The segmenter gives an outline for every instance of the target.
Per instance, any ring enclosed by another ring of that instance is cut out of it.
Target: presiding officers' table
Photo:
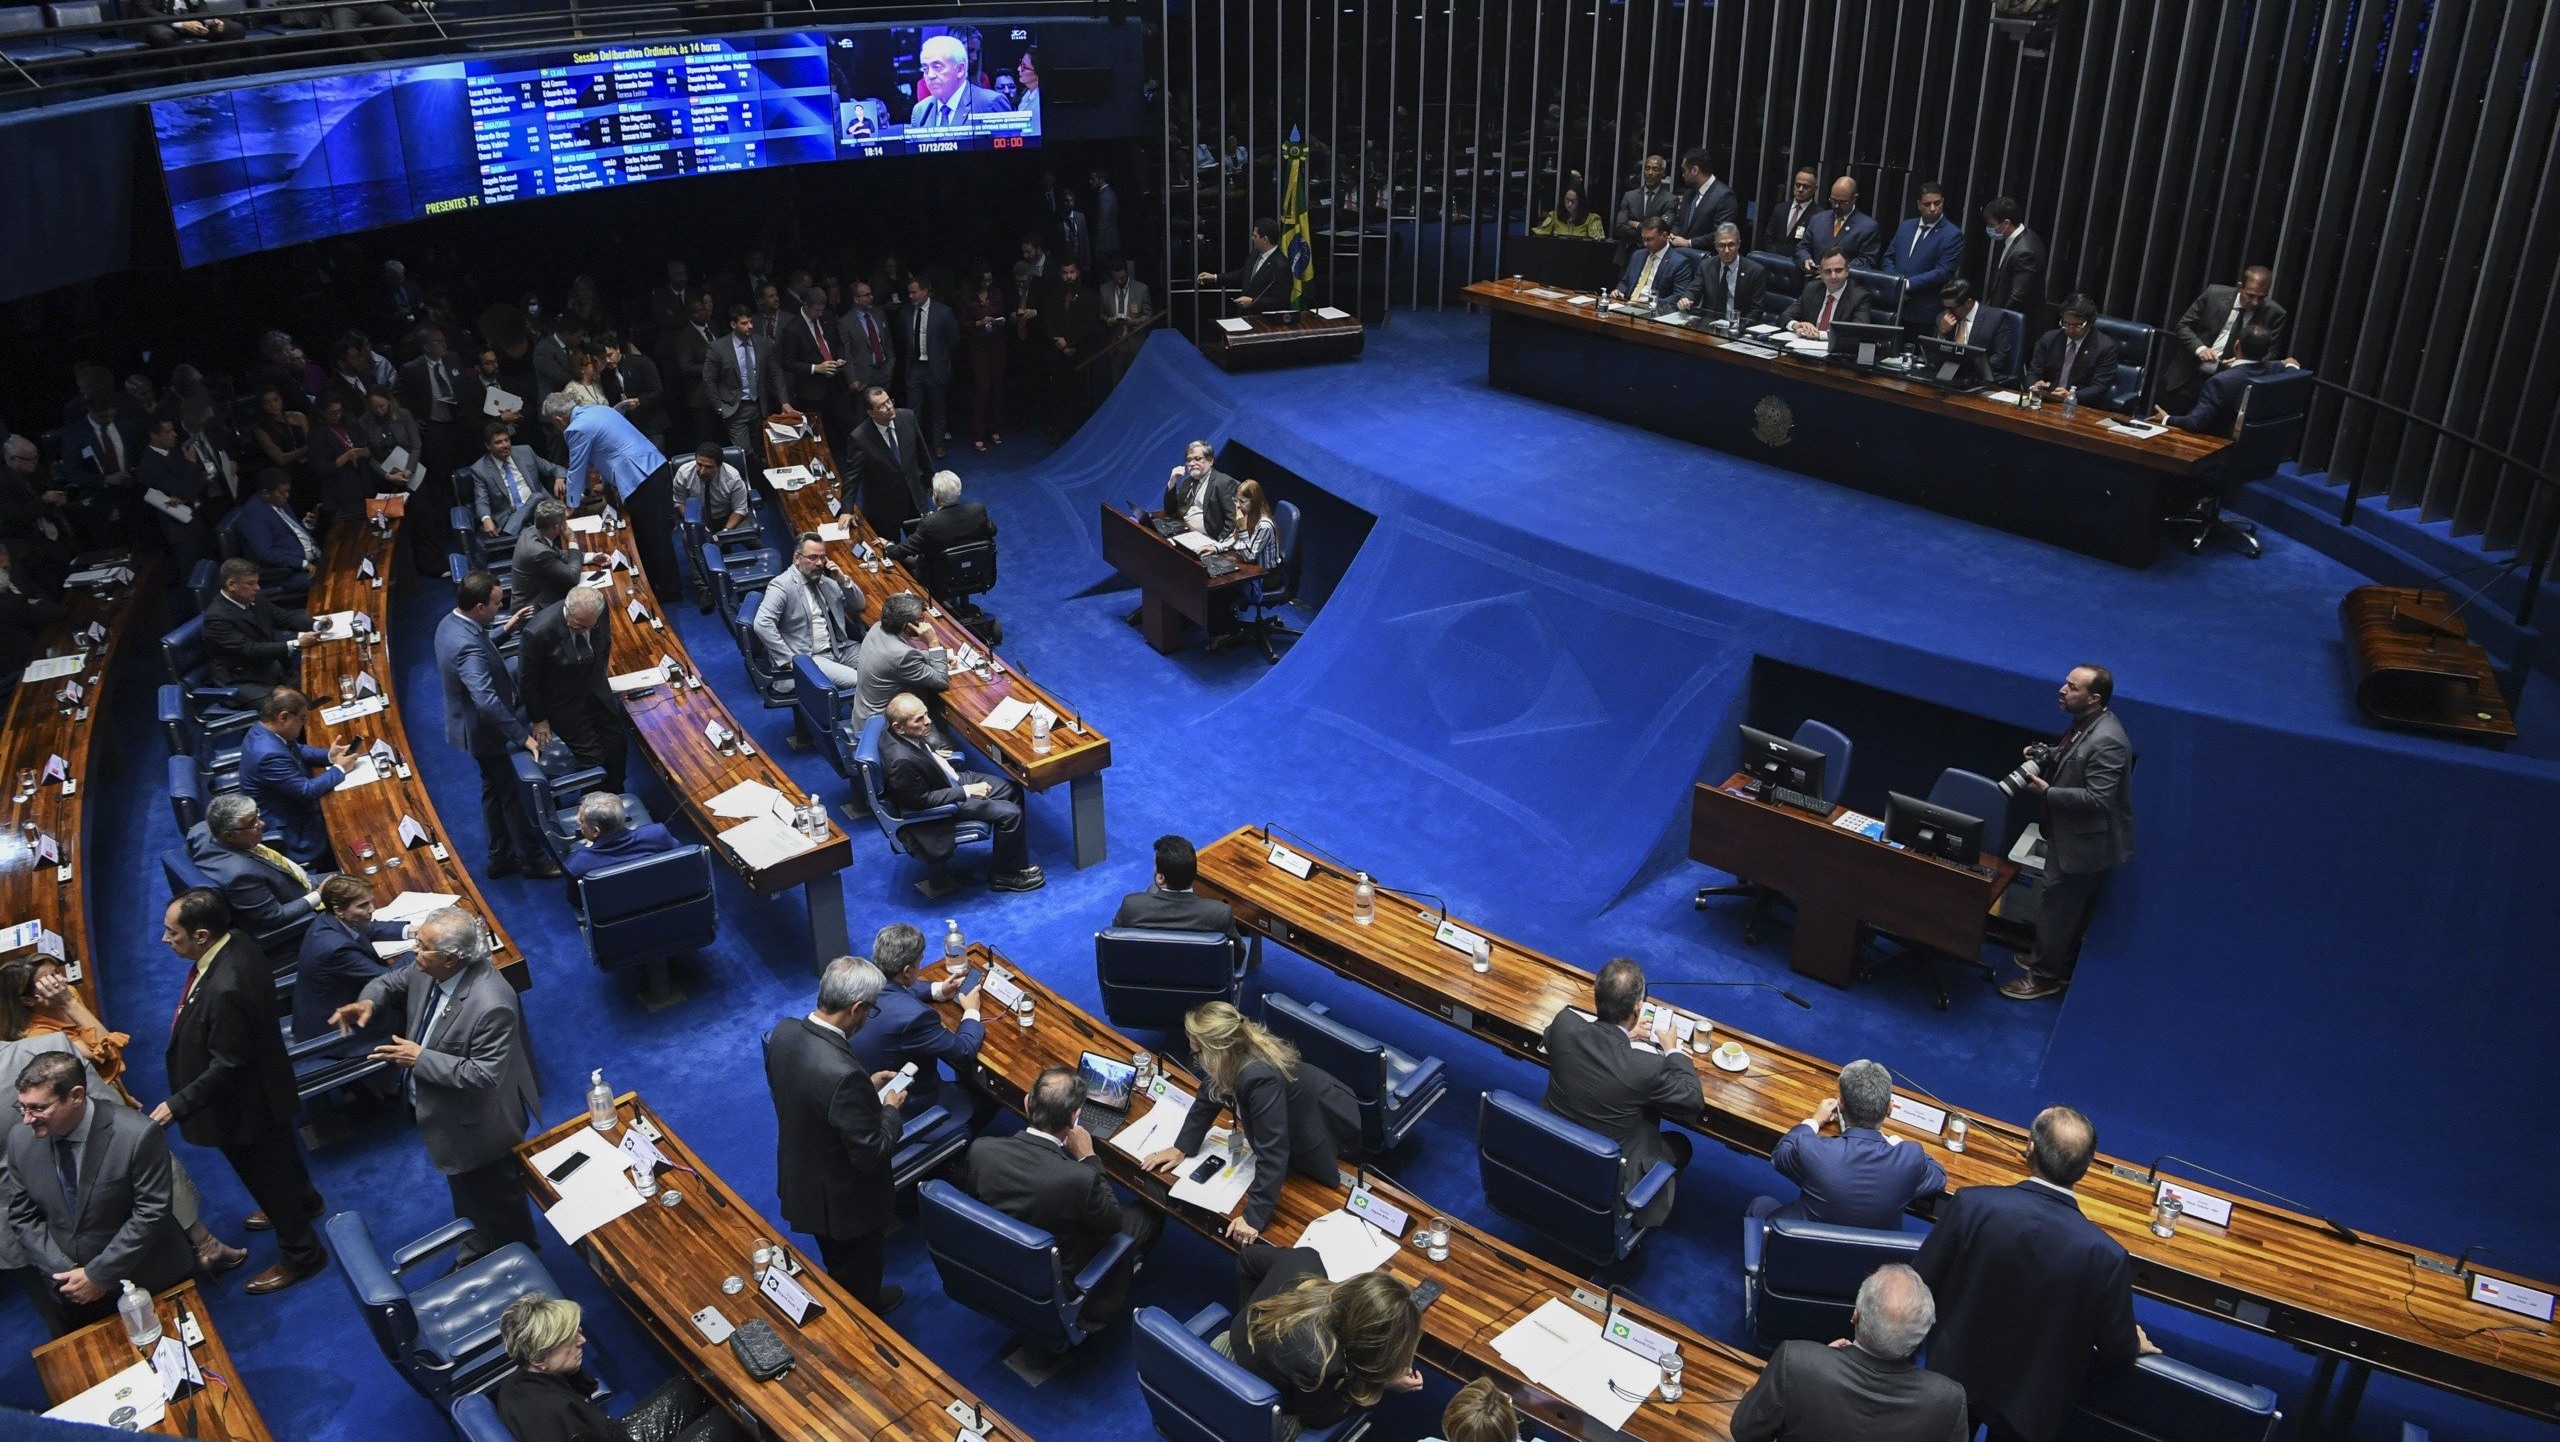
[[[1373,1172],[1366,1177],[1371,1193],[1407,1214],[1416,1228],[1435,1216],[1450,1218],[1449,1257],[1435,1262],[1414,1246],[1410,1227],[1386,1270],[1409,1285],[1438,1280],[1446,1292],[1424,1312],[1420,1360],[1462,1381],[1489,1375],[1526,1411],[1565,1434],[1610,1438],[1608,1430],[1585,1432],[1584,1412],[1528,1379],[1494,1348],[1494,1339],[1553,1299],[1603,1314],[1608,1298],[1568,1270],[1491,1236]],[[985,1036],[976,1059],[978,1079],[1016,1112],[1044,1067],[1076,1068],[1083,1050],[1125,1061],[1143,1049],[981,943],[970,948],[969,961],[980,970],[1000,967],[1033,1001],[1033,1026],[1023,1029],[988,997]],[[1684,1396],[1674,1403],[1653,1395],[1636,1408],[1614,1435],[1639,1442],[1719,1442],[1728,1438],[1732,1407],[1759,1377],[1759,1360],[1623,1296],[1624,1315],[1678,1342],[1685,1363]],[[1106,1142],[1094,1148],[1113,1178],[1140,1198],[1223,1246],[1229,1216],[1170,1199],[1167,1182],[1143,1170],[1127,1152]],[[1275,1245],[1292,1246],[1315,1219],[1346,1207],[1350,1189],[1291,1173],[1264,1236]],[[1169,1063],[1164,1074],[1172,1085],[1197,1096],[1197,1080]],[[957,1002],[940,1003],[947,1021],[957,1019]],[[1132,1126],[1148,1104],[1132,1102]]]
[[[2377,1367],[2546,1419],[2560,1417],[2560,1343],[2547,1325],[2470,1301],[2448,1255],[2391,1241],[2349,1236],[2325,1220],[2102,1155],[2076,1191],[2083,1211],[2131,1254],[2135,1287],[2147,1294],[2284,1339],[2321,1357],[2324,1376],[2342,1358],[2352,1371]],[[1304,881],[1273,863],[1267,832],[1246,826],[1199,850],[1198,892],[1232,903],[1240,926],[1541,1066],[1543,1031],[1559,1008],[1591,1006],[1593,974],[1472,925],[1491,945],[1490,973],[1476,975],[1461,954],[1436,940],[1436,915],[1381,891],[1370,926],[1353,922],[1354,871],[1283,835],[1282,843],[1312,864]],[[1749,1067],[1738,1075],[1699,1065],[1707,1110],[1700,1130],[1732,1148],[1766,1156],[1781,1136],[1837,1091],[1838,1065],[1719,1025],[1713,1035],[1746,1048]],[[1887,1128],[1927,1145],[1954,1187],[2014,1184],[2028,1175],[2026,1130],[1964,1110],[1973,1123],[1967,1151],[1949,1151],[1941,1130],[1925,1130],[1896,1115]],[[2203,1222],[2192,1204],[2172,1239],[2157,1238],[2148,1226],[2157,1176],[2186,1192],[2230,1202],[2228,1224]],[[1936,1098],[1907,1097],[1925,1109]]]
[[[192,1316],[204,1339],[190,1349],[205,1383],[172,1402],[151,1433],[216,1442],[271,1442],[271,1434],[250,1397],[239,1383],[239,1373],[193,1280],[188,1280],[155,1295],[164,1337],[183,1340],[182,1319]],[[127,1339],[120,1316],[112,1315],[34,1349],[32,1356],[50,1402],[57,1406],[143,1360]]]
[[[486,926],[492,940],[492,963],[521,992],[532,984],[527,957],[513,944],[455,849],[417,770],[387,656],[388,586],[402,517],[383,513],[362,524],[339,523],[331,532],[307,606],[313,618],[352,611],[366,623],[361,633],[337,629],[302,646],[300,682],[312,708],[304,743],[325,749],[342,737],[354,740],[360,753],[377,741],[388,746],[398,762],[372,783],[338,788],[322,798],[321,809],[339,867],[372,883],[378,904],[410,891],[451,895]],[[343,683],[359,686],[369,676],[378,695],[359,692],[352,706],[340,700]],[[439,716],[440,701],[430,701],[428,715]],[[404,844],[404,821],[415,824]]]
[[[156,562],[131,581],[76,588],[64,596],[64,615],[44,634],[28,667],[46,669],[47,660],[80,658],[82,669],[16,685],[0,733],[0,784],[7,784],[14,812],[0,838],[0,927],[35,922],[58,939],[68,977],[93,1015],[105,1017],[89,947],[85,893],[88,830],[84,822],[98,739],[107,728],[106,685],[141,607],[132,602],[158,579]],[[47,775],[56,757],[65,764],[61,778]],[[58,859],[45,859],[39,851],[50,839]]]
[[[1212,578],[1203,556],[1154,531],[1144,514],[1119,511],[1107,501],[1101,503],[1102,550],[1105,561],[1142,588],[1141,631],[1151,648],[1169,655],[1183,649],[1185,620],[1209,629],[1231,612],[1244,587],[1265,574],[1260,565],[1238,559],[1234,570]]]
[[[1822,362],[1752,354],[1701,330],[1605,312],[1530,282],[1504,280],[1469,284],[1464,294],[1492,312],[1488,375],[1495,386],[2130,566],[2146,566],[2155,554],[2162,522],[2226,441],[2178,430],[2140,441],[2109,431],[2095,408],[2066,420],[2057,407],[2031,411],[1894,377],[1864,375]]]
[[[640,564],[634,531],[626,521],[608,532],[600,515],[572,520],[572,544],[620,559],[584,578],[605,593],[612,674],[632,675],[673,662],[685,679],[626,690],[620,695],[638,747],[704,840],[758,895],[770,897],[802,886],[808,911],[814,965],[820,967],[851,950],[840,873],[852,864],[851,836],[829,817],[824,838],[814,838],[755,819],[753,832],[723,839],[742,820],[715,814],[708,803],[742,783],[753,782],[780,793],[794,807],[811,799],[775,760],[755,747],[717,692],[702,684],[682,639],[668,626]]]
[[[1820,817],[1749,794],[1749,776],[1739,772],[1720,785],[1695,785],[1689,855],[1696,860],[1781,892],[1797,904],[1791,966],[1798,973],[1844,988],[1856,981],[1859,928],[1870,925],[1967,960],[1980,954],[1991,909],[2020,868],[2004,857],[1982,852],[1978,871],[1893,846],[1832,823],[1850,813],[1838,805]]]
[[[805,1256],[795,1279],[821,1309],[799,1326],[760,1290],[751,1257],[759,1246],[792,1246],[790,1236],[757,1213],[633,1092],[617,1098],[620,1126],[604,1140],[617,1143],[640,1117],[655,1131],[654,1146],[671,1168],[660,1174],[661,1195],[591,1230],[574,1245],[601,1279],[695,1382],[776,1439],[906,1439],[927,1442],[1028,1442],[1027,1434],[992,1412],[897,1331],[860,1305]],[[691,1318],[703,1308],[716,1308],[733,1328],[759,1317],[773,1328],[796,1359],[791,1369],[766,1382],[750,1377],[728,1345],[710,1343]],[[532,1157],[591,1124],[584,1111],[517,1146],[523,1178],[538,1207],[558,1200],[558,1191],[532,1167]],[[733,1276],[744,1284],[732,1295],[722,1285]],[[963,1415],[985,1425],[963,1427]]]
[[[793,534],[818,533],[827,540],[828,554],[864,598],[864,617],[875,621],[887,597],[908,592],[928,601],[935,644],[955,653],[971,648],[989,662],[981,671],[953,671],[941,700],[942,721],[961,740],[1029,792],[1045,791],[1061,783],[1068,785],[1075,861],[1080,869],[1103,860],[1107,850],[1101,773],[1112,763],[1110,741],[1052,693],[1015,668],[936,603],[918,576],[883,554],[884,540],[844,498],[845,477],[822,438],[803,422],[802,434],[786,443],[765,432],[766,465],[771,468],[824,465],[824,478],[788,489],[772,487]],[[986,725],[988,714],[1009,698],[1047,707],[1058,716],[1045,751],[1038,749],[1028,717],[1006,731]],[[787,536],[776,546],[788,559],[793,545]]]

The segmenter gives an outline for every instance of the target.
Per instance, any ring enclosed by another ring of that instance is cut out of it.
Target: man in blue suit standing
[[[644,572],[654,592],[661,597],[677,595],[681,585],[674,548],[672,469],[663,453],[620,412],[609,406],[579,406],[564,393],[545,400],[542,410],[545,421],[562,431],[567,455],[567,504],[573,511],[582,506],[590,473],[603,480],[611,500],[632,522]]]
[[[342,736],[326,750],[301,743],[310,710],[306,697],[290,687],[273,690],[259,706],[259,718],[242,736],[239,771],[243,786],[258,803],[263,815],[274,819],[280,827],[279,851],[307,867],[328,860],[330,848],[319,799],[339,787],[357,754],[351,742]]]
[[[1797,242],[1796,255],[1805,274],[1813,275],[1825,250],[1835,248],[1847,256],[1852,265],[1868,269],[1876,269],[1882,236],[1876,220],[1858,209],[1859,188],[1853,179],[1843,174],[1830,187],[1830,209],[1814,213],[1805,223],[1803,238]]]
[[[1670,217],[1648,216],[1640,223],[1638,249],[1630,254],[1624,274],[1610,299],[1646,307],[1655,315],[1689,307],[1697,298],[1698,276],[1692,254],[1671,245],[1672,234]]]
[[[1910,327],[1933,322],[1938,312],[1941,289],[1961,271],[1966,249],[1962,227],[1945,220],[1946,192],[1942,182],[1930,181],[1921,186],[1917,216],[1900,224],[1885,257],[1885,269],[1904,277],[1908,285],[1900,322]]]
[[[1945,1190],[1944,1170],[1921,1149],[1880,1131],[1893,1099],[1891,1073],[1879,1063],[1861,1058],[1841,1069],[1837,1099],[1823,1099],[1811,1116],[1780,1137],[1770,1160],[1777,1171],[1800,1186],[1799,1201],[1781,1206],[1774,1197],[1756,1198],[1747,1210],[1750,1216],[1799,1218],[1828,1224],[1879,1230],[1900,1230],[1902,1214],[1916,1200]],[[1825,1136],[1823,1129],[1836,1117],[1842,1126],[1837,1136]]]
[[[945,1063],[965,1088],[984,1038],[977,991],[956,978],[925,979],[922,973],[926,937],[913,925],[894,923],[875,934],[871,959],[886,981],[872,1020],[851,1038],[852,1051],[867,1071],[894,1071],[911,1062],[918,1067],[900,1109],[903,1124],[912,1126],[916,1117],[934,1107],[951,1103],[942,1078]],[[992,1116],[996,1103],[980,1093],[973,1098],[966,1124],[973,1132]],[[945,1025],[933,1002],[956,998],[962,1010],[957,1029]],[[908,1143],[926,1140],[925,1133],[907,1132]],[[963,1125],[956,1115],[950,1125]]]
[[[520,746],[538,759],[549,734],[548,726],[528,726],[519,714],[515,682],[490,630],[502,603],[496,577],[484,570],[473,570],[457,586],[457,608],[439,621],[434,645],[445,706],[445,733],[448,743],[470,755],[480,770],[482,815],[489,846],[488,875],[493,878],[522,872],[538,879],[559,877],[561,868],[551,862],[518,794],[510,753]],[[531,616],[533,607],[521,607],[498,628],[500,633],[511,631]]]

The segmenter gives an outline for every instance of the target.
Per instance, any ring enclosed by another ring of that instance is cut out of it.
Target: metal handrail
[[[1073,369],[1082,371],[1119,351],[1123,346],[1140,339],[1158,325],[1167,321],[1168,310],[1159,306],[1122,334],[1077,362]]]

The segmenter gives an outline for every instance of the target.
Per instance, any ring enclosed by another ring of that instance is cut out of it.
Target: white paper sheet
[[[770,469],[766,473],[766,480],[775,490],[787,493],[794,492],[812,483],[814,478],[806,466],[794,465]]]
[[[46,1418],[112,1427],[122,1431],[147,1431],[166,1415],[166,1398],[152,1363],[146,1358],[42,1414]]]
[[[758,781],[747,779],[705,802],[706,808],[714,815],[733,820],[744,820],[769,816],[775,804],[785,799],[779,791]]]
[[[380,713],[387,709],[386,698],[376,695],[349,703],[323,708],[321,715],[324,722],[334,726]]]
[[[82,570],[66,578],[64,585],[66,589],[83,586],[106,584],[120,584],[132,580],[134,572],[127,566],[108,566]]]
[[[349,639],[353,638],[356,612],[350,609],[322,614],[313,618],[314,627],[319,633],[319,638],[325,640]]]
[[[1316,318],[1328,321],[1339,321],[1346,320],[1351,318],[1348,313],[1337,308],[1327,306],[1315,308],[1312,313]]]
[[[2021,400],[2020,392],[2012,390],[1996,389],[1984,393],[1983,399],[1998,404],[2015,406]]]
[[[1192,531],[1184,531],[1171,538],[1174,543],[1196,554],[1205,556],[1217,550],[1217,543],[1206,536]]]
[[[1244,333],[1250,331],[1251,327],[1249,321],[1237,318],[1227,318],[1217,321],[1221,330],[1231,334]]]
[[[49,658],[30,663],[22,674],[21,684],[40,682],[77,674],[84,666],[83,656],[73,655]]]
[[[599,534],[604,531],[605,523],[601,515],[577,515],[569,518],[567,524],[569,531],[573,534]]]
[[[648,669],[615,675],[609,678],[609,687],[617,695],[626,694],[663,684],[666,679],[662,668],[653,667]]]
[[[718,833],[719,839],[748,867],[760,870],[777,864],[810,849],[811,841],[792,827],[768,815],[747,821]]]
[[[391,941],[380,941],[371,943],[378,958],[388,961],[412,953],[416,948],[415,939],[403,939]]]
[[[1171,1145],[1186,1120],[1193,1101],[1190,1095],[1172,1087],[1159,1084],[1161,1091],[1151,1090],[1156,1100],[1146,1113],[1132,1121],[1111,1137],[1108,1144],[1136,1159]]]
[[[1232,1138],[1214,1138],[1198,1153],[1186,1159],[1181,1169],[1181,1179],[1168,1191],[1171,1199],[1192,1204],[1219,1215],[1232,1214],[1250,1187],[1255,1174],[1255,1158],[1248,1156],[1239,1161],[1234,1155]],[[1190,1174],[1206,1159],[1213,1156],[1221,1158],[1224,1164],[1204,1180],[1193,1181]]]
[[[1346,1211],[1335,1209],[1309,1222],[1295,1245],[1314,1249],[1322,1259],[1329,1280],[1339,1282],[1381,1268],[1398,1253],[1398,1247],[1375,1227]]]
[[[560,1200],[545,1209],[544,1217],[565,1241],[573,1243],[602,1225],[638,1208],[643,1200],[629,1182],[627,1173],[617,1167],[599,1174],[611,1178],[611,1184],[576,1185],[598,1168],[593,1163],[572,1177]]]
[[[484,392],[484,415],[495,417],[507,411],[521,412],[524,402],[521,397],[498,388],[492,387]]]
[[[1566,293],[1542,287],[1528,289],[1526,294],[1532,297],[1550,301],[1564,299]]]
[[[990,709],[983,723],[987,729],[995,731],[1012,731],[1033,712],[1031,705],[1017,698],[1009,697]]]
[[[1620,1430],[1660,1381],[1659,1369],[1645,1358],[1605,1340],[1599,1320],[1559,1298],[1550,1301],[1493,1340],[1496,1351],[1533,1382],[1611,1428]],[[1610,1384],[1634,1396],[1621,1396]]]
[[[343,791],[354,789],[380,781],[384,774],[371,756],[367,755],[356,760],[346,771],[337,789]]]
[[[422,891],[403,892],[377,908],[374,919],[384,922],[408,922],[418,920],[435,911],[458,904],[460,899],[457,895]]]
[[[822,523],[816,528],[816,532],[822,539],[831,543],[838,542],[848,542],[850,538],[850,528],[849,523],[839,520]]]

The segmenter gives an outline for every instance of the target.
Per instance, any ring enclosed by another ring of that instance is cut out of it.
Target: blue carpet
[[[1826,1056],[1876,1055],[1967,1103],[2012,1116],[2064,1096],[2096,1114],[2111,1151],[2181,1151],[2377,1229],[2455,1248],[2476,1239],[2544,1276],[2560,1270],[2546,1215],[2555,1151],[2549,1109],[2517,1109],[2489,1039],[2550,1018],[2552,905],[2545,834],[2560,767],[2366,731],[2347,705],[2333,606],[2354,575],[2279,537],[2257,564],[2218,554],[2134,573],[1486,389],[1480,320],[1399,313],[1357,365],[1230,379],[1162,336],[1101,414],[1055,454],[1025,439],[958,465],[1004,526],[1006,652],[1111,735],[1108,863],[1074,871],[1063,793],[1033,802],[1032,840],[1048,889],[1000,899],[974,888],[929,911],[874,833],[860,831],[844,885],[857,944],[880,924],[954,917],[1095,1009],[1087,937],[1125,891],[1145,885],[1149,839],[1270,820],[1580,965],[1634,954],[1662,978],[1780,980],[1784,942],[1746,947],[1734,911],[1694,912],[1689,892],[1721,877],[1682,860],[1688,781],[1725,763],[1756,655],[2045,730],[2055,678],[2077,660],[2112,665],[2141,751],[2142,856],[2111,896],[2068,1004],[2016,1007],[1966,979],[1945,1014],[1908,984],[1812,993],[1809,1013],[1746,990],[1709,1013]],[[557,886],[497,881],[485,890],[535,970],[526,1004],[550,1120],[576,1113],[589,1068],[640,1089],[751,1202],[772,1205],[772,1119],[754,1064],[763,1028],[810,1003],[799,900],[761,901],[723,876],[721,943],[674,969],[686,1002],[653,1014],[587,962]],[[1155,655],[1130,627],[1097,552],[1096,503],[1149,495],[1190,436],[1240,441],[1380,519],[1318,621],[1276,669],[1252,653]],[[178,964],[157,944],[160,887],[147,859],[173,842],[149,714],[156,659],[140,649],[120,680],[88,859],[107,1015],[134,1031],[133,1087],[163,1089],[154,1018],[174,999]],[[442,1435],[442,1422],[380,1362],[334,1275],[263,1300],[241,1294],[242,1272],[213,1285],[211,1306],[277,1436],[333,1442]],[[892,1239],[891,1275],[911,1296],[894,1320],[939,1362],[1044,1442],[1104,1442],[1145,1428],[1123,1330],[1102,1336],[1036,1392],[1001,1364],[1001,1331],[943,1299],[913,1232]],[[1456,1214],[1512,1234],[1482,1203],[1470,1141],[1476,1091],[1541,1086],[1531,1070],[1274,948],[1261,985],[1333,1004],[1350,1022],[1448,1060],[1453,1094],[1385,1168]],[[1632,1287],[1711,1334],[1739,1337],[1736,1215],[1775,1180],[1759,1162],[1703,1148]],[[313,1158],[332,1206],[361,1208],[387,1246],[444,1221],[450,1208],[405,1119],[375,1112]],[[392,642],[418,762],[465,857],[480,855],[474,770],[440,744],[429,633],[451,590],[401,576]],[[789,713],[761,709],[718,622],[678,604],[669,618],[764,748],[831,799],[846,788],[815,756],[788,750]],[[2298,1395],[2308,1366],[2285,1348],[2146,1303],[2143,1320],[2179,1356]],[[670,1364],[564,1246],[543,1257],[587,1313],[598,1366],[628,1393],[648,1387]],[[2548,1435],[2496,1410],[2378,1379],[2363,1431],[2405,1414],[2449,1437]],[[1181,1312],[1230,1293],[1221,1253],[1177,1230],[1141,1298]],[[218,1155],[183,1149],[219,1220],[249,1207]],[[1386,1412],[1384,1442],[1431,1433],[1446,1386]],[[36,1340],[27,1308],[0,1305],[0,1352]],[[0,1403],[41,1405],[30,1368],[0,1377]]]

